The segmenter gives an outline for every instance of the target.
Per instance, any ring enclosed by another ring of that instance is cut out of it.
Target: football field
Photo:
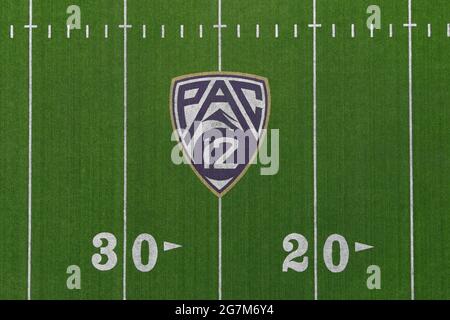
[[[450,299],[450,1],[446,0],[83,0],[1,0],[0,27],[0,299],[139,299],[309,300],[350,299]],[[258,102],[267,112],[264,148],[225,194],[218,194],[183,160],[171,110],[176,88],[174,78],[191,75],[267,79],[267,98]]]

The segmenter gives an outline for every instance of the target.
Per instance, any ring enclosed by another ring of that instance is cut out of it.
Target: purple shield
[[[170,110],[173,126],[177,134],[185,156],[195,172],[206,186],[218,196],[221,196],[229,190],[245,172],[256,156],[261,139],[267,125],[270,108],[270,99],[268,83],[267,79],[258,76],[236,73],[216,72],[212,73],[193,74],[175,78],[172,82]]]

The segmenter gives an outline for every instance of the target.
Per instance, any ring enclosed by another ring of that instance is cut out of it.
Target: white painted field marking
[[[52,38],[52,26],[50,25],[48,25],[48,36],[47,34],[49,40],[50,39]]]
[[[317,28],[321,28],[322,26],[321,24],[311,23],[313,24],[308,24],[308,27],[311,28],[315,29]]]
[[[109,27],[110,26],[106,25],[104,27],[104,38],[108,38],[109,36]]]
[[[370,38],[373,38],[374,36],[374,24],[370,24]]]
[[[203,26],[201,23],[199,26],[199,38],[203,38]]]
[[[236,29],[236,34],[237,38],[240,38],[240,24],[237,24]]]
[[[298,38],[298,25],[296,24],[294,24],[294,38]]]
[[[367,250],[374,248],[373,246],[357,242],[355,242],[355,249],[354,247],[355,252],[359,252]]]
[[[146,25],[142,25],[142,38],[145,39],[146,39]]]
[[[353,24],[351,24],[351,37],[354,38],[355,38],[355,25]]]
[[[14,26],[12,25],[10,25],[10,30],[9,35],[10,39],[13,39],[14,37]]]
[[[85,28],[85,37],[88,39],[90,36],[90,32],[89,25],[86,25]]]
[[[169,242],[164,242],[163,245],[163,249],[165,252],[168,251],[173,250],[179,248],[180,248],[183,246],[181,245]]]
[[[410,219],[410,251],[411,259],[410,257],[411,269],[411,299],[414,300],[415,299],[414,268],[414,192],[413,169],[413,92],[412,61],[413,57],[412,48],[412,4],[410,0],[408,2],[408,22],[410,26],[408,27],[409,59],[409,127],[410,149]]]
[[[220,196],[218,199],[218,300],[222,300],[222,199]],[[218,9],[217,13],[218,23],[214,27],[218,29],[218,71],[221,72],[222,70],[222,28],[227,26],[222,24],[222,4],[221,0],[217,0]]]
[[[218,199],[218,300],[222,300],[222,199],[220,196]]]
[[[126,269],[127,247],[127,149],[127,133],[128,123],[127,119],[128,115],[128,104],[127,93],[128,85],[127,78],[128,74],[127,51],[127,33],[129,28],[133,27],[127,23],[127,0],[123,0],[123,19],[124,17],[123,25],[118,26],[123,29],[123,70],[123,110],[123,137],[124,141],[123,146],[123,300],[126,300],[127,295],[126,279],[127,279],[126,275],[127,267]]]
[[[260,27],[258,23],[256,26],[256,38],[259,38],[260,36]]]
[[[427,27],[427,36],[429,39],[432,35],[432,31],[431,24],[428,24]]]
[[[336,28],[335,24],[332,24],[332,37],[335,38],[336,36]]]
[[[447,25],[447,37],[450,37],[450,23],[448,24]]]
[[[218,71],[222,71],[222,28],[226,28],[228,26],[222,24],[222,15],[221,11],[222,9],[221,0],[218,0],[218,22],[215,26],[214,24],[214,28],[217,28],[218,32]]]
[[[279,36],[279,28],[278,24],[275,24],[275,38],[278,38]]]
[[[393,25],[391,24],[389,24],[389,37],[392,38],[393,36]]]
[[[322,26],[319,24],[317,24],[316,15],[316,0],[313,0],[313,24],[308,26],[313,28],[313,212],[314,234],[314,300],[318,300],[318,220],[317,191],[318,189],[317,184],[317,48],[316,44],[317,36],[317,27]]]
[[[180,38],[184,38],[184,25],[180,25]]]
[[[28,85],[28,152],[28,232],[27,239],[28,237],[27,250],[27,299],[31,301],[31,271],[32,263],[31,265],[32,253],[32,139],[33,93],[33,72],[32,65],[33,67],[32,43],[33,45],[32,36],[32,30],[38,26],[33,25],[33,4],[32,0],[29,0],[29,23],[24,27],[29,29],[29,50],[28,54],[29,58],[28,65],[28,76],[29,80]]]
[[[165,25],[161,25],[161,38],[165,38]]]
[[[71,33],[71,27],[72,26],[68,25],[66,27],[66,38],[69,39],[70,39]]]
[[[413,163],[413,87],[413,80],[412,73],[413,75],[412,64],[413,59],[412,46],[412,28],[418,26],[412,22],[412,5],[411,0],[408,0],[408,23],[403,26],[408,28],[408,79],[409,84],[408,88],[409,104],[409,175],[409,190],[410,212],[410,273],[411,295],[411,300],[415,300],[414,267],[414,196]]]

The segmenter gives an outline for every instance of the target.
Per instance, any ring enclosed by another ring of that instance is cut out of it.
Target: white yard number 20
[[[158,250],[156,241],[152,235],[144,233],[138,236],[133,244],[132,253],[133,261],[137,269],[142,272],[149,272],[155,267],[158,256]],[[114,250],[115,250],[117,243],[117,238],[111,233],[103,232],[96,235],[93,239],[93,245],[101,251],[93,255],[91,260],[94,267],[101,271],[108,271],[114,268],[117,264],[118,259]],[[142,246],[145,242],[148,247],[148,260],[145,264],[142,260]]]
[[[289,253],[285,259],[282,266],[282,271],[286,272],[290,269],[299,272],[305,271],[308,267],[308,257],[304,256],[308,249],[308,241],[303,235],[296,233],[291,233],[284,238],[283,243],[283,250]],[[337,273],[344,271],[348,263],[349,257],[349,248],[346,240],[342,235],[334,234],[329,236],[325,242],[323,250],[323,257],[325,264],[330,272]],[[336,242],[338,245],[340,254],[339,261],[336,265],[333,260],[333,246]],[[296,261],[293,259],[297,259],[302,258],[301,260]]]

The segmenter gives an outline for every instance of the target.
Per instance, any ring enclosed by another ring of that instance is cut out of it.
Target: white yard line
[[[403,26],[408,28],[408,84],[409,82],[408,90],[409,104],[408,108],[409,114],[409,198],[410,220],[410,276],[411,296],[411,300],[415,300],[414,269],[414,182],[413,178],[414,174],[413,167],[413,68],[412,63],[413,59],[412,46],[412,28],[416,27],[416,24],[412,23],[412,5],[411,0],[408,0],[408,23],[403,25]]]
[[[222,199],[220,196],[218,199],[218,300],[222,300]]]
[[[218,30],[218,70],[219,72],[222,71],[222,28],[226,26],[222,25],[222,12],[221,14],[222,7],[221,0],[218,0],[218,23],[216,26]]]
[[[124,20],[123,25],[118,26],[123,29],[123,43],[124,47],[123,52],[123,67],[124,71],[123,86],[123,116],[124,114],[123,123],[123,137],[124,141],[123,146],[123,280],[123,300],[127,300],[127,288],[126,283],[127,278],[126,275],[127,269],[126,265],[127,255],[127,149],[127,126],[128,124],[127,119],[128,115],[127,94],[127,90],[128,86],[127,81],[128,68],[127,59],[127,30],[132,26],[127,24],[127,0],[123,1],[124,6],[123,10]]]
[[[317,201],[317,92],[316,88],[317,80],[317,70],[316,66],[317,62],[316,34],[317,29],[316,12],[316,0],[313,0],[313,210],[314,232],[314,300],[318,300],[318,271],[317,254],[318,226],[317,216],[318,212],[317,207],[318,202]]]
[[[32,0],[29,0],[29,24],[24,27],[28,28],[29,34],[29,53],[28,51],[29,58],[28,75],[29,79],[28,88],[29,86],[28,95],[29,104],[28,107],[28,218],[27,261],[27,299],[31,301],[31,273],[32,243],[32,126],[33,104],[33,99],[32,101],[33,94],[32,89],[33,83],[32,74],[33,76],[32,61],[32,34],[33,28],[37,28],[33,23],[33,4]]]
[[[222,199],[219,195],[218,202],[218,300],[222,300]],[[218,71],[221,72],[222,70],[222,28],[227,26],[222,25],[222,5],[221,0],[218,0],[218,23],[216,26],[218,30]]]
[[[412,5],[411,0],[408,0],[408,53],[409,75],[408,73],[409,81],[409,170],[410,186],[409,190],[410,194],[410,270],[411,292],[411,299],[414,300],[415,298],[414,271],[414,196],[413,163],[413,91],[412,84],[413,86],[412,63],[412,28],[415,26],[412,22]]]

